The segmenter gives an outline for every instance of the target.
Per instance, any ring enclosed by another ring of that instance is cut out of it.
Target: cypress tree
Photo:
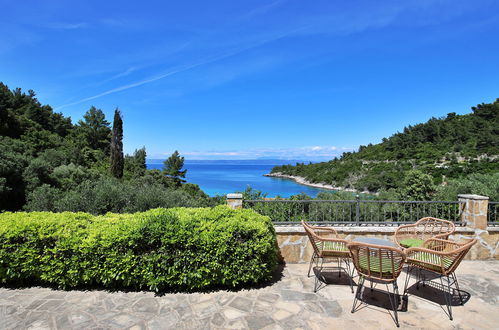
[[[114,116],[113,125],[111,144],[111,173],[114,177],[119,178],[123,177],[124,162],[123,147],[123,123],[120,110],[116,107]]]

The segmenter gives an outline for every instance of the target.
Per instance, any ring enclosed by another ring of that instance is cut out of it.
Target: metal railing
[[[275,224],[292,224],[304,220],[312,223],[354,225],[396,225],[415,222],[421,218],[429,216],[453,221],[458,226],[461,221],[462,203],[455,201],[399,201],[365,200],[355,199],[357,200],[243,200],[243,207],[253,209],[263,215],[268,215]]]
[[[491,225],[499,226],[499,202],[490,202],[488,203],[487,220],[488,224]]]

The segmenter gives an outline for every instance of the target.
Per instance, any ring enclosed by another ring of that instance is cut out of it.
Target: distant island
[[[489,182],[490,187],[497,183],[499,172],[499,98],[495,102],[488,104],[483,103],[473,107],[471,113],[463,115],[451,113],[441,118],[432,118],[425,123],[409,126],[388,138],[384,138],[381,143],[362,146],[355,152],[346,152],[340,157],[329,161],[310,164],[300,163],[289,165],[275,166],[267,176],[291,179],[301,184],[328,189],[376,193],[389,191],[393,192],[407,190],[410,183],[407,174],[417,172],[416,176],[429,176],[431,180],[430,184],[441,186],[453,181],[455,185],[461,180],[469,180],[479,174],[481,182]]]

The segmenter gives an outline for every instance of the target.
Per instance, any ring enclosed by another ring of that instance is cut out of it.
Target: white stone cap
[[[243,199],[243,195],[240,193],[230,193],[226,195],[226,198],[229,199]]]
[[[479,200],[488,200],[489,198],[489,197],[473,194],[460,194],[459,193],[458,198],[468,199]]]

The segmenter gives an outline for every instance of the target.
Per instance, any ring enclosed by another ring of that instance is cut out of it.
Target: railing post
[[[489,197],[484,196],[467,194],[458,195],[459,202],[463,203],[464,207],[461,216],[462,223],[471,228],[486,230],[487,228],[487,217]]]
[[[356,198],[356,223],[358,227],[360,224],[360,197],[357,193]]]
[[[231,193],[226,195],[226,199],[227,205],[233,209],[241,209],[243,206],[243,195],[240,193]]]

